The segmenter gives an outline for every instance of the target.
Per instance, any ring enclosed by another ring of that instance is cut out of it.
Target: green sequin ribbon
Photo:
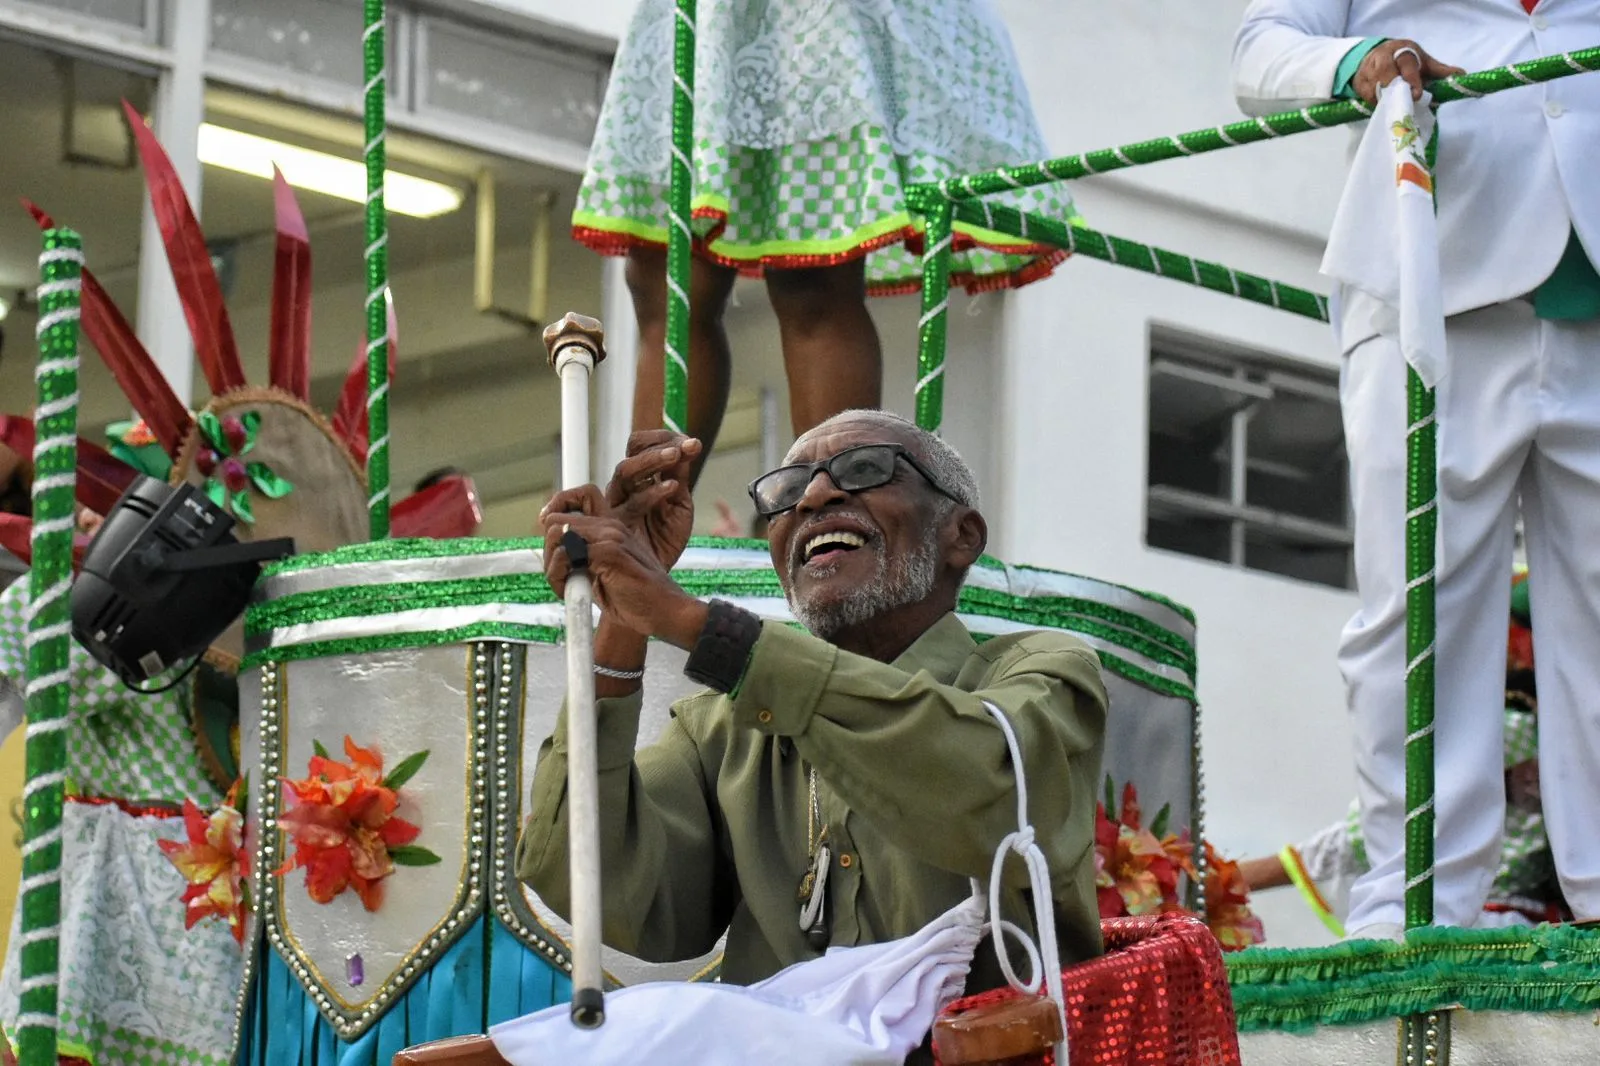
[[[962,200],[1118,170],[1361,121],[1370,116],[1374,108],[1359,100],[1331,102],[1214,127],[1027,164],[1001,167],[985,173],[951,178],[939,183],[912,185],[908,190],[928,190],[945,199]],[[1526,85],[1600,70],[1600,46],[1435,81],[1427,87],[1435,103],[1470,99]]]
[[[386,105],[385,0],[365,0],[363,33],[365,156],[367,191],[365,223],[366,320],[367,330],[369,446],[367,456],[369,535],[372,540],[385,540],[390,533],[389,432],[389,377],[387,219],[384,200]]]
[[[664,365],[663,419],[666,429],[687,433],[688,379],[687,355],[690,349],[689,298],[692,259],[691,205],[693,189],[692,157],[694,133],[695,20],[696,0],[675,0],[674,79],[672,106],[672,135],[669,204],[670,221],[667,270],[667,314]]]
[[[542,546],[537,538],[499,541],[476,539],[454,541],[404,540],[354,545],[327,553],[293,558],[267,567],[263,578],[267,597],[248,607],[244,630],[253,647],[245,665],[485,640],[548,644],[562,640],[559,605],[542,574],[528,564],[480,567],[477,575],[436,576],[423,567],[376,582],[367,566],[463,561],[483,556],[535,551]],[[1123,605],[1096,600],[1091,589],[1077,595],[1059,595],[1035,587],[1051,573],[1025,569],[1030,594],[993,587],[994,579],[973,580],[961,592],[958,609],[981,641],[987,618],[1072,632],[1092,641],[1106,670],[1162,694],[1193,702],[1197,661],[1191,630],[1179,633],[1137,612],[1141,606],[1158,616],[1170,613],[1192,624],[1192,614],[1170,601],[1101,583],[1107,595]],[[690,595],[781,602],[784,596],[775,571],[734,554],[767,549],[765,543],[695,538],[689,547],[730,552],[726,560],[704,560],[677,568],[672,576]],[[339,635],[335,624],[429,611],[450,611],[436,616],[447,624],[430,625],[411,615],[393,631],[375,632],[384,626],[361,623],[364,636]],[[497,605],[543,609],[512,617],[463,618],[462,609]],[[294,591],[294,578],[315,572],[323,579]],[[302,634],[290,643],[270,644],[275,635],[295,629]],[[985,559],[983,571],[1007,570],[1003,563]]]
[[[44,234],[39,297],[36,435],[29,603],[26,768],[20,907],[21,967],[20,1012],[15,1021],[19,1066],[54,1066],[57,1056],[59,945],[61,914],[60,868],[63,848],[62,814],[64,802],[69,689],[70,593],[75,506],[78,404],[78,343],[83,256],[80,236],[67,229],[50,229]]]
[[[927,200],[922,202],[913,201],[913,207],[925,211],[925,250],[922,262],[922,309],[919,321],[918,371],[914,394],[916,424],[922,429],[936,433],[940,430],[942,421],[943,379],[947,343],[949,268],[953,238],[952,207],[946,202]]]

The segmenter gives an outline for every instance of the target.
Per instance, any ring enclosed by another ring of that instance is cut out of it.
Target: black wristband
[[[754,614],[725,601],[712,600],[709,605],[706,622],[685,666],[684,673],[689,679],[723,693],[732,693],[741,681],[762,627],[761,619]]]

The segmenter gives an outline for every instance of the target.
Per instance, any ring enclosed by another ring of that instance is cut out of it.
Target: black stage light
[[[289,537],[241,544],[231,531],[235,520],[208,498],[204,492],[188,484],[172,486],[151,477],[139,477],[121,497],[91,541],[71,594],[73,636],[99,661],[134,689],[180,666],[192,669],[206,649],[243,613],[263,563],[293,554],[293,542]]]

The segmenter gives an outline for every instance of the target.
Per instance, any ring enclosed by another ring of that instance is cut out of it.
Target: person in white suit
[[[1600,336],[1600,74],[1583,74],[1441,108],[1436,183],[1447,353],[1438,392],[1440,565],[1438,589],[1435,922],[1469,927],[1477,920],[1494,876],[1504,818],[1500,700],[1514,518],[1520,501],[1526,524],[1533,610],[1549,650],[1538,661],[1545,812],[1562,887],[1577,919],[1600,918],[1600,642]],[[1335,331],[1343,354],[1341,389],[1355,519],[1359,609],[1343,632],[1339,656],[1353,718],[1362,822],[1373,868],[1351,888],[1351,936],[1397,936],[1404,918],[1405,374],[1394,312],[1353,286],[1336,293]],[[1263,114],[1340,97],[1374,100],[1380,87],[1404,77],[1417,97],[1428,80],[1600,45],[1600,0],[1255,0],[1245,14],[1232,57],[1236,96],[1246,113]]]

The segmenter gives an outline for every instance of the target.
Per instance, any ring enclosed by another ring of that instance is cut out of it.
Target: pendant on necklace
[[[805,933],[808,944],[813,950],[820,952],[826,949],[830,940],[826,912],[827,882],[831,859],[831,849],[825,841],[820,841],[812,857],[811,865],[800,881],[798,899],[800,905],[799,928]]]

